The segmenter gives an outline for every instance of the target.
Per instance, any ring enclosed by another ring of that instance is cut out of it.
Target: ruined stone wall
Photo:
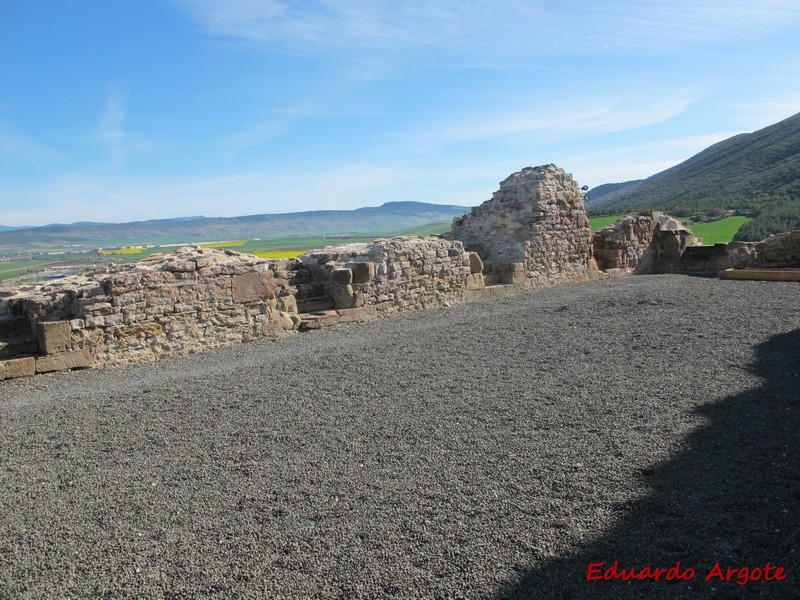
[[[800,229],[790,232],[773,235],[764,240],[757,242],[732,242],[727,245],[728,263],[728,268],[778,267],[793,267],[800,266]]]
[[[686,247],[701,243],[677,220],[660,212],[643,212],[634,216],[627,216],[614,224],[599,230],[593,234],[593,245],[594,257],[601,270],[620,269],[635,274],[672,272],[679,261]]]
[[[333,308],[340,312],[352,309],[369,309],[377,315],[388,315],[411,310],[445,306],[463,301],[465,290],[483,288],[482,265],[478,256],[465,251],[462,243],[433,237],[423,238],[402,238],[380,239],[370,243],[333,246],[312,251],[298,258],[303,267],[310,270],[315,281],[322,282],[325,292],[332,300]],[[361,314],[369,314],[370,310],[362,310]]]
[[[557,166],[551,164],[538,167],[528,167],[511,175],[502,182],[492,198],[453,221],[451,238],[462,241],[467,249],[477,251],[484,263],[488,283],[514,283],[534,287],[585,278],[595,268],[592,259],[591,232],[582,194],[572,176]]]
[[[15,329],[16,335],[5,336],[6,355],[16,348],[16,354],[29,353],[36,372],[149,360],[165,355],[200,350],[279,334],[299,326],[294,296],[287,281],[273,276],[269,263],[256,257],[227,250],[184,248],[173,254],[154,256],[137,263],[87,275],[67,277],[45,285],[23,287],[0,301],[0,332]],[[27,346],[19,346],[21,340],[32,337]]]

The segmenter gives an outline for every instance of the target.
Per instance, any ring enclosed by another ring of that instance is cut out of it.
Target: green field
[[[704,245],[712,245],[718,243],[725,243],[730,242],[741,227],[753,219],[742,216],[732,216],[720,220],[697,224],[687,223],[686,226],[693,232],[696,237],[702,239]]]
[[[590,226],[592,232],[607,226],[615,223],[626,215],[612,215],[610,216],[594,217],[590,217]]]
[[[693,232],[696,237],[702,239],[704,245],[712,245],[718,243],[726,243],[732,241],[733,237],[741,227],[752,219],[742,216],[732,216],[720,220],[695,224],[687,219],[681,219],[685,226]],[[593,232],[606,226],[613,224],[626,215],[613,215],[611,216],[606,216],[590,218],[590,225]]]
[[[36,269],[45,265],[51,264],[59,261],[47,260],[26,260],[24,261],[18,261],[0,262],[0,281],[3,281],[18,277],[25,274],[30,270]]]

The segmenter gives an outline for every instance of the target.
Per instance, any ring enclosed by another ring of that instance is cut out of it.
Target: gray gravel
[[[800,285],[791,283],[735,282],[673,276],[642,276],[544,290],[536,293],[337,328],[130,367],[68,373],[0,383],[0,596],[4,598],[259,598],[582,598],[798,598],[800,524]],[[586,582],[589,561],[635,567],[692,566],[698,573],[692,581]],[[767,561],[787,569],[785,582],[703,582],[710,566],[763,566]]]

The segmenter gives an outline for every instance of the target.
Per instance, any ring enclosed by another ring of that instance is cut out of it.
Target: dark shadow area
[[[643,475],[652,491],[649,495],[625,508],[621,522],[604,536],[564,558],[548,562],[509,586],[500,598],[800,598],[800,416],[800,329],[786,334],[775,335],[756,348],[756,362],[749,368],[763,380],[760,386],[699,409],[709,423],[690,436],[687,449]],[[670,568],[680,562],[681,570],[691,567],[697,572],[690,581],[587,581],[589,563],[605,563],[600,573],[617,561],[620,568]],[[752,581],[744,585],[714,577],[704,581],[717,562],[724,573],[728,568],[782,566],[788,577],[783,581]]]

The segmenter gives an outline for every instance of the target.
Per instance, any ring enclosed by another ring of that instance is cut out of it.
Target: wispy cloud
[[[176,0],[209,32],[314,52],[340,48],[375,48],[407,51],[435,48],[439,58],[486,57],[496,60],[597,50],[629,51],[754,37],[770,31],[787,30],[800,24],[800,6],[793,0],[623,0],[611,4],[592,1],[561,3],[524,0],[441,0],[434,2],[415,0],[398,3],[390,0],[310,0],[302,3],[274,0],[233,0],[223,3],[212,0]]]
[[[608,95],[583,99],[573,99],[558,103],[551,101],[533,102],[524,107],[507,107],[501,111],[495,108],[488,111],[467,111],[451,116],[448,121],[437,125],[426,123],[415,131],[398,134],[398,139],[409,147],[424,152],[429,152],[451,144],[524,136],[528,140],[533,135],[563,140],[635,129],[666,121],[681,114],[699,98],[699,94],[695,89],[688,88],[662,94],[657,90],[651,90],[649,94],[643,91],[634,97],[621,98]]]
[[[118,82],[111,82],[106,87],[105,102],[99,128],[99,136],[106,145],[111,161],[115,168],[121,167],[125,160],[125,142],[126,136],[124,125],[126,115],[128,98],[128,91],[127,87]]]

